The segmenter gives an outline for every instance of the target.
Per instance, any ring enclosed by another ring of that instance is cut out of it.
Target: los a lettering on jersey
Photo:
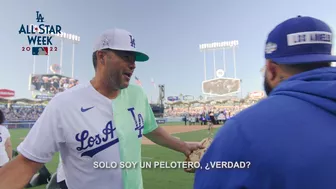
[[[116,99],[110,100],[95,90],[90,83],[79,85],[56,95],[50,102],[25,139],[18,147],[18,151],[27,158],[37,162],[43,163],[50,162],[55,152],[60,151],[62,159],[64,173],[69,189],[90,189],[94,188],[105,189],[143,189],[142,175],[140,168],[128,169],[98,169],[94,168],[94,162],[113,162],[127,161],[136,162],[141,162],[141,136],[154,130],[158,127],[154,116],[146,95],[140,87],[131,84],[128,88],[122,90]]]

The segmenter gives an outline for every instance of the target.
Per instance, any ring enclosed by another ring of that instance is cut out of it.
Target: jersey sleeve
[[[33,161],[41,163],[46,163],[52,160],[52,158],[55,152],[59,151],[59,144],[64,142],[64,137],[62,134],[61,119],[60,102],[55,96],[49,103],[46,107],[41,115],[27,135],[23,142],[19,145],[17,149],[19,153],[20,153],[25,157]]]
[[[221,166],[223,162],[246,162],[252,160],[246,159],[249,152],[250,147],[250,143],[246,140],[244,135],[241,131],[240,124],[233,120],[229,120],[224,126],[220,128],[214,139],[212,143],[203,156],[200,162],[202,169],[196,170],[194,181],[194,189],[222,188],[245,188],[245,185],[251,173],[251,169],[246,168],[244,169],[233,169],[222,167],[215,164],[219,162]]]
[[[5,141],[6,140],[9,138],[10,138],[11,135],[10,134],[9,130],[5,127],[4,127],[2,135]]]
[[[151,132],[157,128],[158,128],[158,125],[155,118],[154,114],[150,105],[148,102],[148,99],[146,95],[145,97],[145,103],[144,101],[145,105],[145,115],[146,115],[144,123],[144,130],[143,134],[147,134]]]

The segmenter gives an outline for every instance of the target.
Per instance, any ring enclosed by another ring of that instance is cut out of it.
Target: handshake
[[[201,144],[204,148],[193,151],[186,159],[185,161],[188,162],[192,162],[193,164],[197,163],[201,162],[200,161],[207,149],[209,147],[213,140],[213,139],[209,137],[204,139],[201,142]],[[191,166],[193,167],[184,168],[185,172],[191,173],[195,173],[196,169],[195,166]]]

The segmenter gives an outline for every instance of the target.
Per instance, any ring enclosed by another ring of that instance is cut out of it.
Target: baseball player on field
[[[61,155],[64,174],[69,189],[143,189],[142,175],[140,167],[132,169],[94,169],[95,162],[141,162],[141,142],[144,135],[155,143],[183,153],[187,156],[193,151],[203,147],[198,143],[186,143],[170,135],[162,128],[158,126],[146,95],[139,86],[128,84],[136,67],[135,61],[142,62],[146,61],[150,58],[145,54],[136,50],[135,37],[127,31],[120,29],[112,29],[104,32],[98,39],[95,44],[92,57],[96,76],[89,82],[74,87],[64,92],[58,93],[49,103],[25,139],[18,147],[20,155],[0,170],[0,189],[22,189],[34,174],[46,163],[52,160],[54,153],[59,151]]]

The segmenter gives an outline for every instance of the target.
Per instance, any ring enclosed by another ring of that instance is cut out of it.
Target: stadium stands
[[[6,122],[25,121],[33,121],[37,120],[40,115],[43,111],[44,110],[44,106],[42,105],[26,105],[14,104],[9,107],[5,106],[0,107],[0,111],[1,109],[4,113],[6,118]]]
[[[168,117],[171,119],[178,118],[182,121],[183,120],[186,124],[189,123],[189,125],[194,124],[207,124],[207,122],[212,120],[213,124],[222,124],[226,120],[230,118],[244,109],[251,106],[261,99],[247,98],[240,100],[233,99],[201,102],[188,102],[190,103],[185,102],[179,103],[179,102],[172,104],[166,106],[164,112],[164,117]]]
[[[215,100],[210,100],[202,102],[193,101],[188,103],[184,102],[177,102],[173,104],[165,104],[164,107],[158,104],[150,104],[156,118],[165,119],[165,122],[171,122],[168,120],[175,120],[172,122],[181,121],[189,122],[189,124],[205,124],[205,121],[210,121],[212,114],[215,119],[215,124],[220,124],[227,119],[233,116],[242,110],[256,103],[259,99],[253,99],[248,97],[242,100],[237,99]],[[0,109],[4,112],[6,119],[4,124],[8,126],[8,128],[30,128],[39,117],[43,111],[48,101],[42,100],[38,101],[34,100],[24,99],[11,100],[5,99],[0,99]]]
[[[151,107],[156,118],[157,117],[163,117],[164,115],[164,107],[158,104],[150,104]]]

